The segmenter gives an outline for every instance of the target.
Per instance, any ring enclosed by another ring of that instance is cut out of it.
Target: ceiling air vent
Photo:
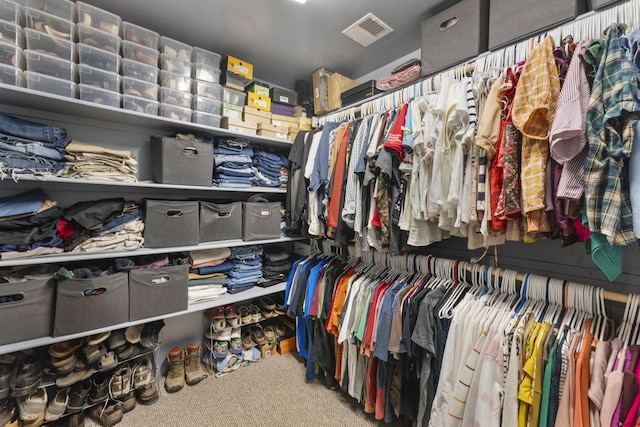
[[[341,32],[363,46],[367,46],[378,40],[393,31],[393,29],[374,15],[369,13]]]

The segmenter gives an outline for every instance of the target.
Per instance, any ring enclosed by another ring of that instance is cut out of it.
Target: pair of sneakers
[[[235,305],[229,305],[225,306],[221,306],[213,308],[207,311],[205,315],[209,318],[213,332],[223,332],[225,328],[229,327],[232,328],[237,328],[241,326],[241,319],[236,309]]]
[[[211,327],[205,334],[205,338],[207,342],[207,347],[212,353],[215,359],[224,359],[230,353],[236,355],[242,354],[241,327],[233,328],[228,326],[218,333]]]

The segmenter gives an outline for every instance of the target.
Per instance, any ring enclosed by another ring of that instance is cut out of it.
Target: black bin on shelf
[[[129,321],[129,302],[128,279],[127,273],[116,273],[108,276],[85,279],[70,279],[58,280],[54,328],[53,333],[54,337],[72,334],[106,327]]]
[[[31,280],[23,282],[0,284],[0,324],[4,325],[0,334],[0,345],[4,345],[27,340],[51,336],[53,324],[55,293],[56,288],[54,278],[38,280]]]
[[[212,186],[213,168],[214,157],[212,144],[189,141],[169,137],[151,136],[151,155],[153,180],[158,183],[203,186]]]
[[[236,202],[224,204],[200,201],[200,242],[209,242],[214,241],[242,239],[242,233],[243,209],[242,202]]]
[[[144,236],[144,247],[154,248],[197,245],[199,242],[199,205],[198,201],[178,201],[146,200],[146,206]]]
[[[186,310],[188,306],[188,265],[178,265],[159,268],[143,269],[134,269],[129,272],[129,320],[133,321]]]
[[[281,208],[280,202],[269,202],[264,196],[256,195],[249,198],[248,202],[243,202],[243,230],[242,235],[244,241],[252,241],[259,240],[276,239],[280,238]]]

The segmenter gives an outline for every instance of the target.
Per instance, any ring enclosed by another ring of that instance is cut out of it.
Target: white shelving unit
[[[292,145],[290,141],[247,135],[223,129],[169,119],[40,92],[28,89],[0,84],[0,112],[60,126],[68,130],[69,137],[95,144],[130,149],[137,156],[139,163],[139,176],[146,180],[150,176],[149,137],[154,134],[197,133],[218,137],[233,137],[248,140],[253,146],[272,149],[282,152],[288,151]],[[42,188],[63,207],[82,200],[97,200],[117,193],[122,197],[140,201],[144,198],[187,199],[222,199],[245,200],[251,193],[266,193],[282,201],[287,191],[279,188],[257,187],[237,189],[184,185],[161,184],[144,180],[134,183],[61,178],[56,177],[40,179],[27,176],[14,182],[8,175],[0,183],[0,193],[8,194],[21,192],[31,188]],[[247,242],[239,240],[208,242],[197,245],[160,248],[145,248],[133,251],[118,251],[87,253],[64,253],[53,255],[7,260],[0,255],[0,267],[6,267],[56,263],[161,254],[207,249],[291,242],[304,239],[300,237],[280,237],[282,238]],[[265,288],[256,287],[237,294],[227,294],[213,300],[190,305],[187,310],[141,320],[110,325],[102,328],[59,337],[44,337],[0,346],[0,354],[4,354],[149,322],[199,312],[212,307],[236,303],[280,292],[285,289],[285,283]]]

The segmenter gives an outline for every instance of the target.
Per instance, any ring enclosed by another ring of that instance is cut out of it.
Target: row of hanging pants
[[[391,422],[399,417],[421,426],[446,427],[462,426],[487,427],[639,426],[640,338],[638,299],[629,302],[618,333],[604,311],[593,312],[593,301],[604,301],[594,287],[527,275],[523,281],[524,291],[515,289],[516,272],[506,271],[498,280],[484,270],[470,278],[455,273],[455,269],[430,268],[428,273],[411,272],[314,253],[295,262],[286,284],[285,299],[288,315],[297,319],[298,352],[306,361],[306,381],[320,380],[328,387],[341,390],[363,404],[365,412],[374,414],[376,419]],[[560,299],[548,300],[549,289],[555,290]]]

